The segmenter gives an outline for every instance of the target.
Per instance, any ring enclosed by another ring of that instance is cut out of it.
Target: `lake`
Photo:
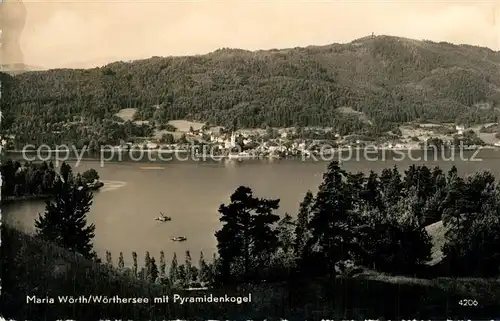
[[[224,160],[219,162],[143,161],[134,162],[129,159],[101,164],[98,159],[85,159],[76,166],[75,161],[69,161],[76,173],[91,168],[96,168],[105,186],[95,194],[94,201],[88,220],[96,225],[95,249],[104,259],[106,251],[110,251],[116,263],[119,252],[123,252],[126,265],[132,263],[132,251],[137,251],[140,265],[147,250],[158,260],[160,250],[164,251],[168,262],[175,251],[180,261],[184,261],[184,252],[189,249],[194,262],[198,261],[200,250],[208,260],[216,249],[215,231],[221,228],[217,209],[221,203],[228,203],[230,194],[240,185],[250,186],[257,197],[276,198],[281,199],[280,214],[287,212],[295,216],[299,205],[308,189],[316,191],[328,162],[324,161],[278,160],[246,160],[241,162]],[[341,166],[350,171],[379,172],[384,168],[396,165],[404,170],[411,164],[425,164],[432,167],[439,165],[444,171],[456,165],[462,175],[488,169],[500,178],[500,150],[482,150],[476,157],[476,161],[459,160],[449,161],[435,155],[424,160],[395,160],[392,153],[387,154],[384,160],[371,161],[364,158],[344,161]],[[26,202],[4,205],[2,213],[5,222],[29,232],[34,231],[34,221],[38,214],[44,210],[44,203],[39,201]],[[160,211],[173,218],[171,222],[160,222],[155,220]],[[187,236],[187,242],[174,242],[169,239],[176,236]],[[462,156],[470,159],[474,152],[465,151]],[[419,155],[415,150],[413,155]]]

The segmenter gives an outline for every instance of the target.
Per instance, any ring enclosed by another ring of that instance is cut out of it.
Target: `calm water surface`
[[[322,180],[322,175],[328,163],[323,161],[277,160],[251,160],[240,162],[229,161],[215,162],[113,162],[105,163],[102,167],[99,161],[86,159],[73,170],[81,172],[89,168],[96,168],[105,185],[101,191],[95,193],[94,204],[88,218],[96,227],[95,248],[103,258],[106,251],[110,251],[116,262],[119,252],[124,252],[125,264],[132,264],[132,251],[136,251],[140,261],[147,251],[158,260],[160,250],[165,251],[166,258],[170,259],[175,251],[182,261],[185,251],[190,250],[194,261],[197,261],[200,251],[204,251],[205,257],[210,258],[216,247],[214,232],[221,227],[217,210],[221,203],[227,203],[232,192],[240,185],[250,186],[257,197],[277,198],[281,199],[280,214],[287,212],[295,216],[300,203],[308,189],[315,191]],[[462,174],[468,174],[487,169],[500,178],[500,150],[483,150],[478,157],[482,161],[447,161],[431,159],[427,161],[396,161],[389,157],[384,161],[353,160],[344,162],[343,167],[349,171],[378,172],[385,168],[397,165],[401,168],[407,168],[411,163],[432,166],[438,165],[446,171],[454,164]],[[44,210],[44,202],[36,201],[5,205],[2,212],[5,222],[29,232],[34,231],[34,221],[38,214]],[[159,222],[154,220],[161,212],[173,218],[170,222]],[[175,236],[186,236],[188,240],[184,242],[174,242],[169,239]],[[465,156],[471,156],[473,152],[465,152]],[[76,162],[70,162],[74,167]]]

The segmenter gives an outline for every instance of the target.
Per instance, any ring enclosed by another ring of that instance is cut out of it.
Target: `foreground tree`
[[[311,233],[311,237],[308,241],[307,246],[307,252],[312,254],[309,258],[304,258],[306,261],[302,264],[307,272],[311,273],[328,274],[334,274],[336,265],[341,261],[348,259],[354,239],[354,235],[350,225],[353,203],[352,194],[354,193],[348,188],[346,172],[340,168],[338,162],[333,162],[328,165],[327,172],[323,175],[323,181],[314,200],[309,227]]]
[[[211,274],[211,273],[209,265],[205,261],[203,252],[200,252],[199,263],[199,281],[204,284],[210,282]]]
[[[55,199],[46,201],[46,207],[44,215],[40,214],[38,218],[35,222],[35,226],[37,231],[37,235],[44,239],[55,243],[67,249],[81,254],[85,257],[91,259],[97,259],[96,253],[93,250],[92,240],[95,235],[95,225],[91,224],[87,225],[87,221],[86,217],[89,211],[93,201],[93,194],[87,188],[80,186],[73,186],[67,183],[63,183],[55,196]]]
[[[450,187],[445,200],[447,209],[443,214],[443,223],[447,230],[445,237],[445,244],[442,249],[450,274],[460,276],[477,276],[490,277],[500,274],[500,186],[496,184],[494,176],[490,172],[478,173],[466,180],[457,177],[455,172],[449,173],[450,181]]]
[[[158,268],[154,257],[153,256],[150,260],[149,272],[148,279],[149,282],[156,282],[158,278],[159,274]]]
[[[271,226],[279,220],[279,216],[272,212],[279,208],[279,199],[271,200],[253,197],[251,188],[240,186],[236,190],[230,197],[231,203],[227,205],[222,204],[218,210],[221,215],[220,220],[223,224],[223,228],[215,233],[218,243],[218,250],[221,263],[221,274],[222,282],[230,282],[235,270],[232,271],[232,264],[241,265],[243,279],[249,279],[258,266],[265,266],[277,245],[277,232]]]
[[[418,272],[426,262],[430,261],[432,244],[431,239],[424,227],[420,222],[418,216],[415,212],[415,200],[417,199],[416,194],[412,197],[408,198],[400,198],[397,204],[389,206],[389,204],[383,206],[388,210],[382,211],[377,208],[373,208],[363,214],[363,222],[365,225],[358,229],[360,236],[358,240],[359,244],[359,251],[356,252],[357,262],[363,265],[379,271],[397,274],[412,274]]]
[[[169,274],[169,279],[172,286],[175,286],[179,280],[179,268],[176,253],[174,252],[170,267]]]
[[[382,171],[380,177],[381,196],[385,204],[392,206],[396,204],[399,200],[401,195],[403,185],[402,178],[397,166],[392,167],[394,168],[387,168]]]
[[[133,274],[136,278],[138,275],[138,265],[137,258],[137,254],[134,250],[134,252],[132,252],[133,264]]]
[[[151,259],[149,251],[146,251],[144,262],[145,264],[143,270],[142,268],[143,274],[142,272],[142,277],[144,280],[148,280],[150,278],[151,272]]]
[[[378,174],[370,170],[370,173],[366,179],[363,185],[362,190],[360,194],[360,199],[362,203],[363,203],[361,207],[368,208],[373,208],[383,210],[383,206],[382,197],[380,189],[381,188]]]
[[[112,267],[113,265],[111,252],[110,251],[106,251],[106,264]]]
[[[123,252],[120,252],[119,255],[118,264],[118,268],[122,270],[125,266],[124,261]]]
[[[164,250],[160,251],[160,255],[159,272],[159,276],[162,280],[163,279],[166,277],[166,264]]]
[[[292,217],[286,212],[285,215],[281,220],[279,220],[277,228],[278,246],[286,253],[292,252],[295,239],[294,237],[295,223]]]
[[[314,197],[311,191],[307,191],[307,192],[303,200],[300,204],[299,211],[295,228],[295,235],[294,250],[298,257],[305,256],[303,252],[308,241],[310,237],[309,231],[308,227],[311,213],[311,207],[314,201]]]
[[[189,285],[193,280],[193,271],[192,260],[189,249],[185,253],[185,265],[186,273],[185,282]]]

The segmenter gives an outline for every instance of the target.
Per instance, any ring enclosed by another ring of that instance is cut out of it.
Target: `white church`
[[[233,131],[231,134],[230,140],[227,140],[226,138],[225,144],[225,148],[227,149],[236,147],[236,135]]]

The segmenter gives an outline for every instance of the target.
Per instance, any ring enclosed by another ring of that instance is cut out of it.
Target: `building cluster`
[[[442,126],[437,125],[434,127],[418,126],[408,133],[398,135],[394,134],[390,137],[381,138],[376,141],[369,140],[361,135],[349,135],[343,136],[324,129],[312,129],[313,135],[300,136],[295,129],[267,130],[241,130],[235,131],[213,130],[204,128],[196,130],[191,129],[181,135],[185,138],[174,143],[168,144],[172,150],[185,150],[195,146],[208,145],[214,150],[234,152],[239,152],[245,155],[277,155],[282,156],[304,154],[321,150],[325,153],[325,146],[330,146],[334,149],[343,149],[358,148],[368,146],[375,146],[382,149],[410,149],[417,148],[431,138],[439,138],[445,141],[452,141],[453,137],[462,136],[466,133],[466,126],[458,125],[448,130],[455,133],[440,133],[435,129]],[[127,143],[128,148],[144,148],[153,150],[165,145],[153,140],[148,140],[137,144]],[[325,132],[329,138],[315,139],[315,135],[326,137]],[[494,146],[500,146],[499,142]]]

